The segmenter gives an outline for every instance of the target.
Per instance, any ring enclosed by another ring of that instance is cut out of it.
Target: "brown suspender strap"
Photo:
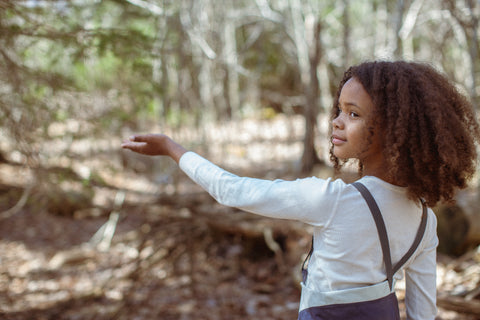
[[[414,241],[408,252],[403,256],[401,260],[394,265],[393,269],[393,273],[395,273],[402,267],[415,251],[420,243],[422,239],[425,232],[427,221],[427,207],[424,200],[422,198],[421,200],[423,211],[420,225],[417,231],[417,233]]]
[[[376,224],[377,230],[380,240],[383,254],[383,258],[386,269],[387,278],[391,290],[393,286],[393,276],[410,257],[414,253],[422,239],[425,231],[427,219],[427,209],[423,199],[422,202],[423,212],[421,222],[414,241],[411,247],[407,252],[393,268],[392,264],[389,243],[385,225],[382,215],[375,200],[367,188],[361,182],[354,182],[352,185],[359,191],[365,200],[371,212]]]
[[[303,262],[302,266],[302,270],[305,270],[306,269],[305,266],[307,262],[310,258],[313,252],[313,246],[314,240],[312,235],[311,242],[311,244],[310,249],[306,257]]]
[[[367,188],[362,184],[358,182],[351,184],[360,192],[367,203],[375,221],[375,222],[380,240],[383,254],[383,258],[386,269],[387,279],[389,283],[390,289],[392,289],[393,283],[393,271],[390,252],[389,242],[384,221],[377,204],[373,197]]]
[[[301,270],[302,272],[302,279],[303,283],[306,283],[308,275],[307,269],[306,266],[307,261],[309,261],[311,256],[313,252],[314,239],[312,234],[310,249],[306,257],[303,262]]]

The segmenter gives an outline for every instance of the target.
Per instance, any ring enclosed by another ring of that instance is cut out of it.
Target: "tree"
[[[480,106],[480,96],[477,92],[478,82],[477,78],[480,73],[479,50],[480,52],[479,37],[480,5],[478,1],[468,0],[462,1],[444,0],[443,3],[447,9],[451,16],[451,20],[457,29],[462,33],[459,37],[459,41],[463,42],[467,49],[468,57],[468,79],[467,88],[472,102],[477,110]]]

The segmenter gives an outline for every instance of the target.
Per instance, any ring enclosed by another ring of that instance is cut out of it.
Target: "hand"
[[[146,134],[144,135],[135,135],[130,137],[129,141],[125,141],[121,146],[125,149],[128,149],[141,154],[153,156],[161,155],[165,156],[169,156],[173,159],[178,163],[180,158],[187,150],[167,136],[163,134]]]
[[[144,135],[135,135],[130,137],[128,141],[124,141],[121,146],[125,149],[129,149],[135,152],[147,155],[155,156],[156,155],[167,155],[165,145],[167,139],[169,139],[166,135],[160,134],[148,134]]]

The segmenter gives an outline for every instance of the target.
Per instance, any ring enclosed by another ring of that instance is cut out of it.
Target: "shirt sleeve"
[[[434,320],[437,312],[436,303],[436,251],[438,244],[438,238],[436,232],[436,216],[431,212],[427,218],[432,222],[429,228],[429,232],[425,234],[428,238],[423,249],[408,267],[405,268],[406,284],[406,308],[408,320]]]
[[[227,206],[236,207],[254,213],[269,217],[302,221],[317,226],[325,225],[331,218],[331,208],[334,204],[335,197],[328,197],[327,193],[334,193],[330,179],[326,180],[315,178],[298,179],[294,181],[276,180],[264,180],[237,176],[220,168],[193,152],[186,152],[179,161],[180,168],[195,182],[203,188],[220,203]]]

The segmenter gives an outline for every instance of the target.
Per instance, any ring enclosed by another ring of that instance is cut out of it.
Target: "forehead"
[[[352,77],[343,86],[340,94],[339,101],[342,104],[351,104],[361,108],[369,109],[373,109],[373,102],[371,98],[365,90],[363,86],[356,78]]]

